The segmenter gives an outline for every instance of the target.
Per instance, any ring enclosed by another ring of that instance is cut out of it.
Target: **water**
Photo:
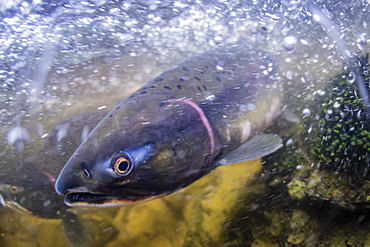
[[[321,1],[312,3],[328,18],[324,24],[317,19],[317,14],[303,1],[200,1],[162,1],[17,1],[0,3],[0,95],[1,177],[10,176],[26,160],[39,152],[53,127],[65,119],[78,113],[106,111],[148,81],[178,61],[225,43],[231,43],[243,38],[258,43],[272,55],[286,84],[286,104],[292,118],[304,118],[311,111],[308,105],[312,98],[323,90],[331,77],[340,73],[351,57],[362,56],[368,51],[370,9],[368,1]],[[138,205],[103,210],[77,209],[59,219],[47,219],[26,215],[0,205],[0,246],[103,246],[220,246],[267,246],[285,243],[308,245],[325,241],[335,243],[339,246],[349,241],[353,244],[368,243],[360,223],[366,222],[367,210],[356,213],[329,208],[310,215],[303,205],[312,205],[319,210],[321,201],[290,201],[281,184],[288,184],[288,177],[273,177],[266,168],[261,176],[260,160],[252,163],[219,168],[214,172],[185,189],[164,198]],[[343,228],[344,223],[356,225],[352,231]],[[345,216],[345,223],[338,222],[336,215]],[[51,176],[57,176],[58,170],[50,170]],[[43,164],[41,168],[50,168],[52,164]],[[345,240],[338,237],[342,231]]]

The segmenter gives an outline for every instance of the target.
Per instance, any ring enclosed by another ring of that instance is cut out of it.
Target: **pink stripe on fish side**
[[[45,175],[54,186],[55,184],[55,178],[49,173],[42,171],[40,172]]]
[[[215,145],[215,141],[213,131],[211,126],[208,120],[203,111],[198,105],[193,102],[189,100],[183,99],[176,99],[168,101],[178,101],[183,102],[189,105],[194,109],[196,110],[196,111],[199,115],[204,125],[207,130],[210,140],[211,145],[210,150],[210,154],[213,155],[214,153]]]

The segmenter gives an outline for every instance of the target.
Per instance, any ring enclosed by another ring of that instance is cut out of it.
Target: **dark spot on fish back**
[[[190,70],[186,67],[181,68],[184,70],[182,71],[188,71]]]
[[[111,113],[109,116],[110,118],[114,116],[112,115]]]
[[[195,79],[199,81],[202,80],[198,77],[194,76],[194,80]]]
[[[178,84],[177,87],[180,91],[182,89],[182,85]]]
[[[163,81],[163,78],[158,78],[154,80],[157,82]]]
[[[206,86],[204,84],[203,86],[204,90],[208,90]]]
[[[136,96],[134,94],[130,96],[129,95],[128,99],[134,98]],[[120,108],[116,109],[117,110]]]
[[[206,65],[203,67],[207,69],[210,68]]]
[[[180,82],[184,82],[185,80],[186,79],[180,78],[179,77]]]
[[[145,91],[141,91],[140,94],[147,94],[149,92]]]
[[[202,92],[202,89],[198,86],[197,85],[197,89]]]
[[[118,106],[114,109],[117,110],[121,109],[120,108],[120,106]]]
[[[221,79],[218,77],[216,77],[217,81],[221,82]]]
[[[156,86],[154,85],[146,85],[141,88],[143,89],[156,88]]]
[[[167,86],[164,86],[164,88],[168,90],[172,90],[171,87]]]

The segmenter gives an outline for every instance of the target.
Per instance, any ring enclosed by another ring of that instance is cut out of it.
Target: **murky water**
[[[46,170],[50,176],[56,177],[63,165],[57,162],[67,158],[63,151],[44,144],[54,127],[68,118],[82,113],[107,111],[141,86],[177,62],[220,45],[244,39],[257,43],[271,54],[276,63],[285,86],[285,103],[291,118],[302,118],[308,114],[310,102],[327,85],[330,78],[342,72],[347,61],[339,44],[345,44],[352,56],[362,56],[369,52],[368,39],[370,32],[370,7],[368,1],[318,1],[313,3],[332,23],[328,26],[320,22],[304,1],[193,1],[173,0],[104,1],[13,1],[0,3],[0,133],[1,141],[0,184],[13,180],[17,190],[13,192],[21,200],[31,200],[27,210],[45,217],[21,213],[12,206],[0,206],[0,246],[277,246],[329,244],[333,246],[370,246],[370,235],[365,234],[369,213],[363,207],[349,210],[325,205],[327,201],[296,200],[287,194],[286,187],[290,180],[288,175],[274,177],[267,168],[263,171],[260,160],[218,168],[213,172],[185,189],[163,198],[141,204],[115,208],[94,209],[90,208],[62,209],[52,217],[46,217],[40,213],[52,203],[61,203],[56,199],[36,207],[35,200],[48,193],[50,185],[35,183],[36,178],[26,174],[21,168],[37,160],[37,169]],[[339,37],[330,33],[328,27],[338,30]],[[40,173],[34,176],[46,181],[50,179]],[[26,180],[25,184],[17,184],[20,179]]]

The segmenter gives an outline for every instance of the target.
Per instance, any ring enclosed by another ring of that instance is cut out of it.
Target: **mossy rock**
[[[303,102],[300,110],[304,112],[299,123],[291,126],[282,132],[286,143],[284,148],[269,158],[270,169],[278,170],[284,173],[289,177],[287,184],[287,191],[294,200],[302,200],[307,198],[311,200],[326,201],[347,209],[352,209],[366,208],[370,206],[370,170],[370,113],[362,98],[363,95],[370,95],[368,56],[359,59],[350,69],[345,70],[327,82],[326,88],[315,92],[312,100]]]

